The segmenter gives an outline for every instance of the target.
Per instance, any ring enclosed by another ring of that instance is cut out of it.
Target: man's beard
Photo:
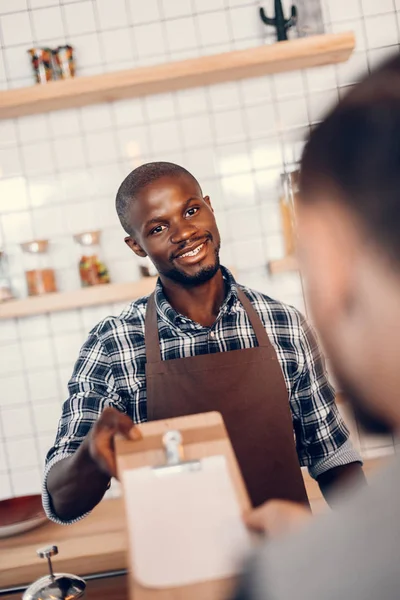
[[[393,428],[383,419],[372,410],[363,399],[362,395],[343,373],[340,368],[335,370],[340,389],[353,408],[354,415],[359,425],[368,433],[380,435],[384,435],[393,433]]]
[[[220,245],[219,243],[215,250],[215,260],[213,264],[199,269],[194,275],[190,275],[173,266],[169,269],[159,270],[160,274],[169,279],[188,287],[200,285],[212,279],[220,269],[220,262],[219,257]],[[208,238],[207,244],[208,243],[212,242],[212,238]]]

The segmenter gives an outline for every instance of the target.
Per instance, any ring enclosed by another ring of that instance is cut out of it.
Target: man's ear
[[[205,195],[203,199],[210,208],[212,211],[213,213],[214,211],[214,210],[211,204],[211,201],[209,196],[207,195],[206,197]]]
[[[137,255],[141,257],[147,257],[147,254],[141,247],[131,236],[128,236],[124,238],[125,242],[133,252]]]

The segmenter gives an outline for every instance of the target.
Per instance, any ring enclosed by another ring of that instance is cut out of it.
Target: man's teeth
[[[198,253],[202,248],[204,244],[202,244],[193,250],[182,255],[181,256],[180,258],[182,258],[190,256],[194,256],[198,254]]]

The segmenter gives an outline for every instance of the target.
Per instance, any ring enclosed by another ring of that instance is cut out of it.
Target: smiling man
[[[351,445],[346,428],[338,413],[321,354],[310,327],[295,309],[236,283],[230,272],[219,264],[220,237],[209,197],[204,195],[197,180],[185,169],[172,163],[159,162],[142,165],[129,174],[120,187],[116,201],[118,215],[127,235],[125,241],[136,255],[151,258],[160,275],[154,294],[131,303],[119,317],[107,317],[94,328],[82,348],[69,384],[70,397],[64,404],[55,444],[47,456],[44,489],[44,505],[50,518],[68,523],[93,508],[101,499],[115,471],[113,436],[118,432],[134,439],[139,435],[134,423],[217,410],[222,413],[253,504],[257,506],[271,497],[308,503],[299,464],[306,465],[324,492],[349,477],[362,477],[360,458]]]

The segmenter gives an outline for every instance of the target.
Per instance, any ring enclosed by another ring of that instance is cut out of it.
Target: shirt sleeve
[[[314,479],[334,467],[355,462],[362,463],[362,459],[353,447],[349,437],[349,432],[339,412],[335,402],[335,392],[328,379],[325,362],[314,332],[312,328],[305,319],[301,316],[300,331],[300,343],[304,360],[303,367],[292,390],[291,403],[294,416],[294,423],[298,456],[302,466],[307,466],[310,474]]]
[[[70,380],[68,385],[69,393],[69,398],[64,402],[54,445],[49,451],[46,457],[42,493],[43,505],[49,519],[60,524],[74,523],[77,519],[70,521],[63,521],[58,518],[53,509],[47,487],[47,479],[50,470],[57,462],[74,454],[105,407],[114,407],[126,414],[126,406],[117,392],[108,355],[95,332],[91,332],[87,340],[81,349]]]

